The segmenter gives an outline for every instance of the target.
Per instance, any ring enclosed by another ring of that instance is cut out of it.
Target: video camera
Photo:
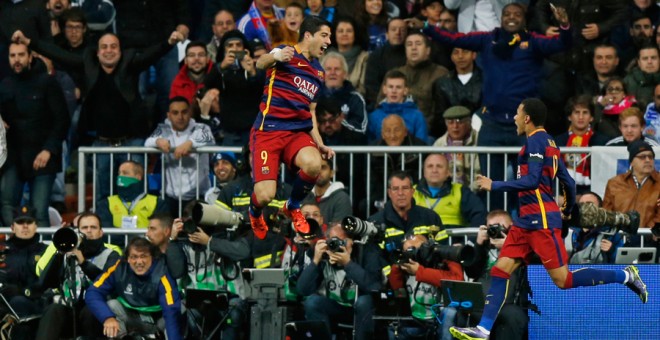
[[[473,247],[468,245],[464,246],[458,246],[440,245],[431,240],[424,243],[418,248],[411,247],[403,251],[397,249],[393,251],[390,260],[397,264],[408,263],[409,258],[425,267],[432,267],[439,263],[443,260],[447,260],[459,263],[464,266],[468,266],[472,264],[476,258],[476,252]]]
[[[491,224],[487,226],[487,234],[489,238],[498,239],[504,238],[503,234],[502,233],[506,234],[507,230],[503,225],[498,223],[499,224]]]
[[[341,225],[343,229],[347,232],[352,239],[357,240],[361,243],[365,243],[369,240],[373,240],[377,242],[382,239],[385,233],[385,226],[376,224],[372,222],[363,220],[353,216],[347,216],[342,220]]]

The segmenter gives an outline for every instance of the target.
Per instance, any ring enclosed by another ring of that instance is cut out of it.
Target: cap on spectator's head
[[[13,209],[13,223],[17,223],[19,224],[36,222],[36,214],[33,208],[27,205],[26,205]]]
[[[444,9],[444,7],[443,2],[440,0],[424,0],[422,4],[422,8],[426,8],[432,4],[436,2],[441,4]]]
[[[636,155],[642,152],[646,151],[650,151],[653,155],[654,159],[655,158],[655,154],[653,148],[646,142],[642,139],[638,139],[629,144],[627,148],[629,153],[629,161],[631,164]]]
[[[213,164],[221,160],[225,160],[231,163],[234,168],[236,168],[237,164],[236,163],[236,158],[233,152],[221,152],[216,154],[213,158]]]
[[[227,47],[228,44],[233,41],[239,41],[243,42],[243,40],[239,37],[228,37],[223,43],[223,47]]]
[[[255,38],[250,41],[250,45],[251,45],[253,51],[256,51],[262,49],[266,49],[266,46],[263,41],[258,38]]]
[[[471,115],[471,111],[466,107],[462,106],[455,106],[448,108],[443,114],[443,118],[448,119],[459,119],[463,118],[468,117]]]

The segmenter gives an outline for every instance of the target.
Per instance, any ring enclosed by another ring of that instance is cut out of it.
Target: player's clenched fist
[[[293,57],[295,51],[294,48],[290,46],[287,46],[281,49],[276,49],[273,53],[274,59],[279,62],[286,62],[290,61]]]

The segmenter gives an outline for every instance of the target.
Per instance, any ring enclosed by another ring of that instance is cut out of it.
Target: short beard
[[[641,36],[636,36],[632,38],[634,46],[638,47],[637,48],[647,45],[651,44],[652,40],[651,37]]]

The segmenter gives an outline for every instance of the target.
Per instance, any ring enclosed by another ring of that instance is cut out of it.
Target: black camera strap
[[[276,268],[281,267],[281,263],[282,263],[280,256],[277,254],[282,251],[283,251],[285,246],[286,246],[286,240],[282,236],[278,234],[276,239],[271,250],[271,256],[269,268]]]
[[[200,251],[195,251],[195,258],[194,267],[195,275],[197,283],[203,282],[206,278],[208,273],[208,265],[206,262],[207,255],[206,250]],[[202,255],[204,255],[204,262],[203,264],[204,268],[204,272],[201,282],[197,273],[199,269],[200,264]]]

